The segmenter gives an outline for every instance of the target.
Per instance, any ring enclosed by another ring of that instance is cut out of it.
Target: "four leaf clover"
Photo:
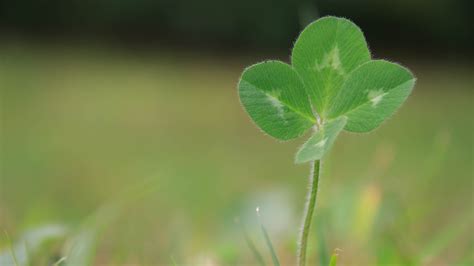
[[[294,46],[291,59],[292,65],[279,61],[266,61],[251,66],[244,70],[238,85],[240,100],[246,111],[259,128],[269,135],[280,140],[289,140],[301,136],[312,127],[316,131],[297,153],[295,162],[302,163],[321,159],[331,147],[341,130],[353,132],[368,132],[376,128],[399,108],[409,95],[414,87],[415,79],[409,70],[397,64],[383,60],[373,60],[362,32],[356,25],[347,19],[334,17],[324,17],[308,25],[299,36]]]

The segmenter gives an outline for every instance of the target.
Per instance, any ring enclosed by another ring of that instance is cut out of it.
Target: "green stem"
[[[316,203],[320,173],[320,168],[321,164],[320,160],[315,160],[313,163],[310,178],[310,188],[308,192],[307,199],[305,206],[304,214],[304,218],[298,245],[298,258],[297,265],[301,266],[305,266],[306,260],[306,253],[308,238],[310,232],[310,228],[315,207]]]

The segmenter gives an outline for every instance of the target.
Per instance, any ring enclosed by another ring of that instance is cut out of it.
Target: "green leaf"
[[[240,99],[245,109],[254,122],[266,133],[280,140],[287,140],[295,138],[301,135],[314,124],[315,120],[312,111],[311,106],[303,85],[295,70],[291,66],[279,61],[266,61],[268,62],[259,63],[249,67],[243,73],[238,86],[239,90]]]
[[[295,163],[304,163],[309,161],[320,160],[326,153],[331,147],[339,133],[340,133],[346,124],[347,120],[345,117],[339,117],[339,118],[325,122],[319,130],[300,148],[296,155]]]
[[[314,22],[304,29],[298,38],[293,49],[292,56],[292,62],[293,66],[302,78],[313,105],[316,109],[320,116],[325,117],[326,112],[330,106],[334,103],[334,99],[348,75],[352,71],[360,65],[370,60],[371,56],[362,32],[355,24],[345,18],[325,17]]]
[[[333,105],[329,111],[328,117],[333,118],[345,115],[348,119],[345,130],[356,132],[368,132],[378,127],[385,119],[393,114],[406,99],[410,94],[415,83],[415,79],[409,70],[394,63],[382,60],[375,60],[364,64],[352,72],[343,85],[337,96]]]
[[[330,261],[329,266],[337,266],[337,260],[338,254],[336,253],[334,253],[331,257]]]

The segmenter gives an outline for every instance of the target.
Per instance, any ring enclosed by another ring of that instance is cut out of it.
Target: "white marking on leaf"
[[[314,143],[314,147],[320,148],[324,147],[328,139],[329,138],[326,138],[320,141],[315,144]]]
[[[284,120],[284,123],[288,123],[287,122],[284,115],[285,115],[284,106],[278,97],[280,96],[280,90],[272,90],[271,92],[267,93],[266,92],[267,98],[272,106],[277,109],[277,112],[278,116]]]
[[[339,50],[337,46],[335,46],[332,50],[325,54],[322,59],[321,62],[315,61],[314,69],[318,72],[319,72],[326,68],[331,68],[333,69],[341,75],[345,75],[340,59]]]
[[[372,107],[376,107],[387,93],[382,89],[377,89],[379,90],[372,90],[368,92],[368,98],[372,103]]]

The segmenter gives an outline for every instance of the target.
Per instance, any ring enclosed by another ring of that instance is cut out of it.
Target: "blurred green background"
[[[12,263],[11,250],[20,263],[27,257],[31,265],[50,265],[66,256],[65,263],[76,257],[90,257],[83,265],[204,265],[257,265],[243,235],[242,226],[270,264],[270,258],[258,227],[261,221],[267,228],[283,265],[293,265],[297,237],[307,185],[309,165],[293,165],[293,155],[305,138],[281,144],[258,131],[239,104],[235,85],[244,66],[269,58],[288,61],[290,49],[302,26],[320,16],[331,14],[350,18],[363,29],[375,58],[387,58],[409,67],[418,78],[414,92],[399,112],[378,130],[370,134],[343,134],[325,161],[315,223],[311,237],[309,265],[316,265],[337,247],[340,265],[474,265],[474,235],[473,155],[474,147],[473,93],[472,6],[471,1],[317,1],[147,1],[57,1],[0,1],[0,104],[1,108],[0,237],[0,265]],[[68,253],[73,245],[84,247],[76,255]],[[260,221],[254,212],[258,205],[261,211]]]

